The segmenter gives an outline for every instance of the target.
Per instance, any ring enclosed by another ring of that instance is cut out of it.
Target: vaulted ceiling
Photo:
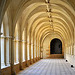
[[[64,41],[66,42],[64,43],[70,43],[70,44],[74,42],[73,39],[74,41],[74,35],[75,23],[74,19],[75,21],[75,9],[74,11],[75,7],[74,9],[75,5],[75,1],[73,0],[12,0],[10,4],[10,8],[9,8],[11,11],[12,16],[14,24],[15,27],[16,23],[21,22],[22,28],[22,30],[26,29],[28,34],[31,33],[31,37],[33,35],[36,37],[44,39],[45,38],[49,35],[56,35],[62,39]],[[49,20],[51,19],[52,21]]]

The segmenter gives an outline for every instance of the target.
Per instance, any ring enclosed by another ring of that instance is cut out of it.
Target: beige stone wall
[[[49,58],[53,57],[51,54],[50,56],[50,44],[51,40],[55,38],[59,38],[62,42],[62,55],[60,54],[59,56],[59,54],[54,56],[54,57],[55,59],[55,57],[60,58],[64,57],[64,48],[65,48],[63,44],[64,44],[62,40],[59,36],[52,34],[54,35],[50,35],[46,37],[43,43],[43,58]]]
[[[47,53],[51,53],[49,52],[50,50],[50,36],[49,36],[44,40],[43,47],[43,58],[47,58],[48,57]]]
[[[71,65],[75,66],[75,55],[66,54],[66,58]]]

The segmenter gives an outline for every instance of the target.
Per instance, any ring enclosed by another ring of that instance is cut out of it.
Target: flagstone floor
[[[32,65],[26,69],[18,73],[17,75],[75,75],[75,68],[71,68],[71,66],[67,61],[66,63],[65,59],[43,59],[41,60],[36,63]]]

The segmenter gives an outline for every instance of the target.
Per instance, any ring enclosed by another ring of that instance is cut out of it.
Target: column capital
[[[3,33],[0,33],[1,36]]]
[[[21,40],[23,42],[27,42],[25,40]]]
[[[31,45],[31,43],[27,42],[27,45]]]
[[[16,39],[18,40],[14,39],[13,41],[18,42],[25,42],[27,41],[20,40]]]
[[[5,39],[7,37],[5,36],[1,36],[1,38]]]

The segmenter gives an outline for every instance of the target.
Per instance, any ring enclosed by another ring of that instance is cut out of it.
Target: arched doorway
[[[55,38],[55,39],[52,40],[50,44],[50,54],[62,54],[62,43],[60,39]]]

